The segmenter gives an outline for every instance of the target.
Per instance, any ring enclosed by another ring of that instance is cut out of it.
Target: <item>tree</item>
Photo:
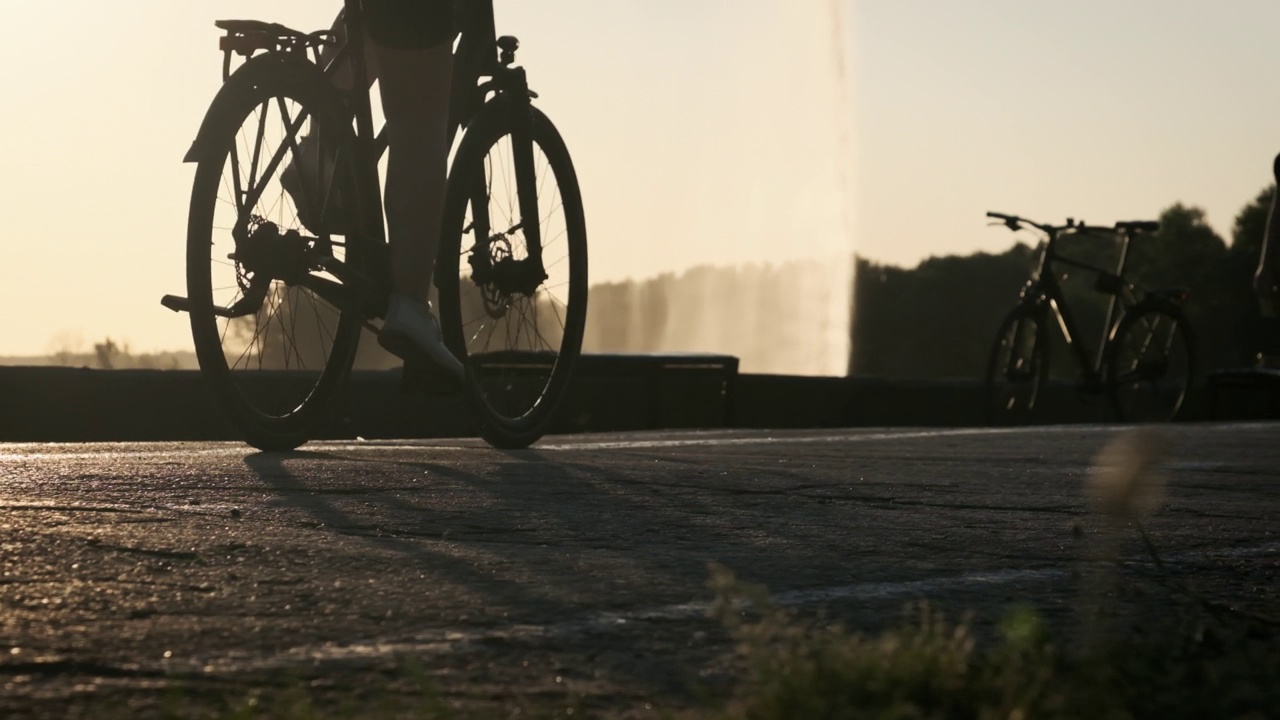
[[[1131,243],[1128,276],[1150,287],[1189,287],[1194,294],[1199,290],[1215,298],[1221,288],[1222,261],[1227,253],[1226,244],[1208,224],[1203,209],[1177,203],[1160,213],[1160,231],[1150,236],[1140,236]]]
[[[127,348],[122,348],[115,343],[112,339],[106,338],[100,343],[95,343],[94,348],[94,352],[96,360],[96,366],[100,369],[109,370],[115,368],[117,359],[122,355],[128,355]]]
[[[1234,220],[1230,253],[1236,261],[1243,265],[1256,268],[1261,249],[1271,204],[1276,192],[1276,186],[1271,184],[1261,190],[1254,200],[1241,209]]]
[[[982,377],[991,341],[1005,312],[1016,303],[1019,289],[1029,277],[1038,256],[1032,247],[1019,243],[1004,253],[929,258],[913,270],[886,266],[859,259],[856,266],[854,316],[852,327],[850,373],[891,377]]]

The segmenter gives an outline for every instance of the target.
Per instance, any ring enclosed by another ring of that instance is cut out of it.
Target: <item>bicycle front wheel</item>
[[[1106,382],[1116,419],[1122,422],[1165,422],[1175,420],[1182,407],[1193,378],[1193,341],[1188,321],[1177,306],[1163,302],[1141,303],[1125,313],[1109,338],[1107,355]]]
[[[1009,312],[1003,320],[989,356],[985,386],[986,406],[986,420],[989,425],[1023,425],[1030,421],[1047,378],[1048,366],[1048,333],[1045,324],[1045,311],[1026,305],[1020,305]]]
[[[187,281],[192,332],[200,368],[218,405],[248,443],[262,450],[290,450],[314,437],[351,369],[362,323],[357,293],[331,272],[337,262],[351,269],[360,263],[360,247],[334,232],[320,220],[349,198],[349,127],[331,90],[313,68],[264,56],[248,62],[228,81],[211,106],[197,143],[201,152],[193,186],[187,234]],[[313,156],[303,159],[300,148],[309,144]]]
[[[567,148],[550,120],[535,108],[530,108],[534,183],[518,187],[512,117],[504,112],[490,113],[471,125],[458,150],[450,176],[436,277],[444,341],[467,367],[466,391],[477,430],[492,445],[503,448],[525,448],[546,433],[566,392],[582,345],[588,293],[586,228],[578,182]],[[529,194],[535,194],[541,248],[531,246],[521,208],[530,209]]]

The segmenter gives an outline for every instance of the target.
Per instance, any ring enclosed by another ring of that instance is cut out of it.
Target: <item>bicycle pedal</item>
[[[174,312],[189,312],[191,304],[188,298],[166,294],[160,301],[162,306]]]

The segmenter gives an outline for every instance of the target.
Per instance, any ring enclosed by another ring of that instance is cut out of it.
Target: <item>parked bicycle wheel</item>
[[[587,304],[587,242],[582,203],[576,176],[567,149],[553,125],[539,110],[530,108],[536,187],[517,187],[510,116],[504,113],[489,113],[471,125],[455,157],[444,214],[444,226],[436,280],[445,343],[467,364],[467,391],[476,428],[488,442],[500,448],[525,448],[545,433],[565,393],[581,348]],[[520,196],[536,192],[541,238],[541,269],[531,255],[520,212]]]
[[[1046,380],[1049,362],[1048,351],[1048,334],[1045,325],[1045,311],[1026,305],[1019,305],[1007,314],[1001,325],[989,357],[986,380],[986,419],[989,425],[1022,425],[1030,420]]]
[[[320,266],[335,258],[357,266],[360,247],[324,227],[351,185],[345,148],[350,129],[321,74],[309,65],[262,56],[248,62],[228,80],[212,104],[193,150],[199,157],[191,199],[187,241],[187,280],[193,338],[200,366],[219,406],[252,446],[265,450],[292,449],[312,438],[350,371],[362,323],[356,293]]]
[[[1144,302],[1134,307],[1123,316],[1109,339],[1106,372],[1106,383],[1117,420],[1133,422],[1165,422],[1177,418],[1193,378],[1193,340],[1188,322],[1179,307],[1165,302]]]

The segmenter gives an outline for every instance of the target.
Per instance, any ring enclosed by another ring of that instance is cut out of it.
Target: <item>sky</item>
[[[1074,0],[1068,3],[975,0],[494,0],[499,32],[518,35],[539,105],[560,127],[579,171],[589,226],[593,282],[650,276],[707,263],[728,265],[801,259],[840,263],[853,254],[906,266],[932,255],[1003,250],[1014,239],[983,222],[988,208],[1056,221],[1071,215],[1095,222],[1151,217],[1176,200],[1201,206],[1219,232],[1228,233],[1233,215],[1267,183],[1271,159],[1280,148],[1280,92],[1268,83],[1279,45],[1280,5],[1260,0]],[[157,304],[163,293],[184,294],[184,234],[193,167],[180,162],[221,80],[215,17],[252,17],[313,29],[328,25],[339,3],[313,0],[70,0],[7,7],[11,32],[0,51],[4,112],[0,114],[0,305],[8,309],[0,333],[0,355],[40,354],[64,343],[112,337],[142,351],[190,347],[187,322]]]
[[[1066,2],[903,0],[863,0],[854,2],[853,34],[856,206],[854,242],[858,254],[898,264],[911,264],[929,255],[1003,250],[1011,240],[1006,231],[983,226],[983,213],[990,209],[1059,223],[1069,216],[1100,224],[1122,219],[1150,219],[1176,201],[1201,207],[1216,230],[1227,239],[1236,213],[1271,181],[1271,162],[1280,149],[1280,93],[1268,81],[1280,57],[1280,4],[1259,0],[1073,0]]]

